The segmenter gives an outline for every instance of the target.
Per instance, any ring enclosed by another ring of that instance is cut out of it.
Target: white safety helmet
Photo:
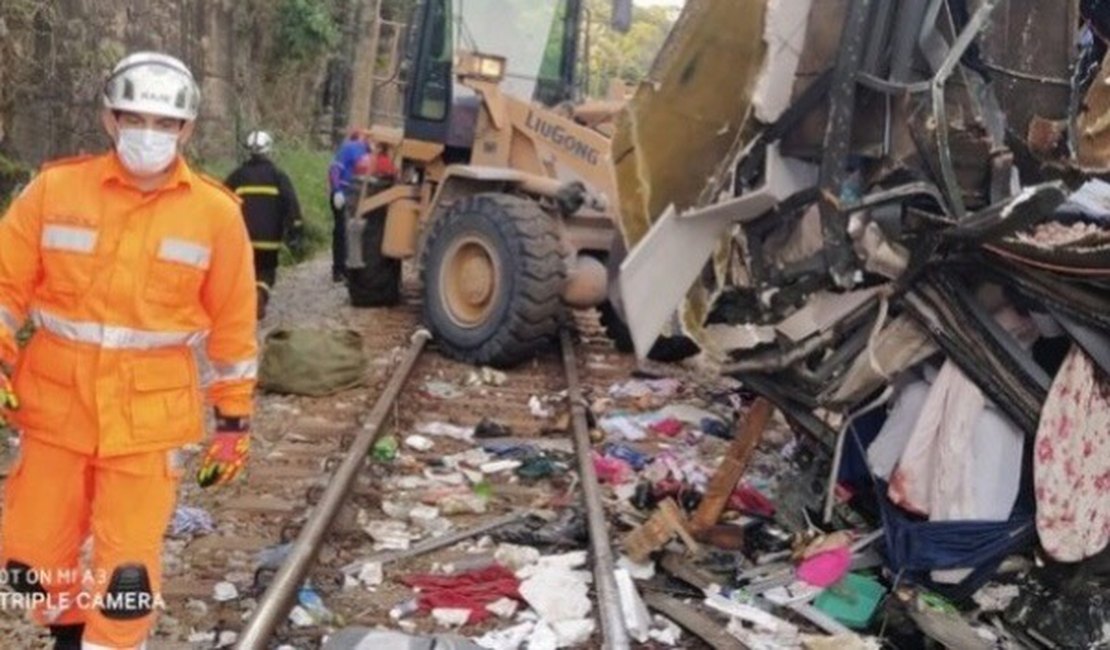
[[[270,134],[265,131],[257,130],[251,132],[248,136],[246,142],[247,149],[253,154],[267,154],[271,152],[273,144],[273,140]]]
[[[104,106],[111,110],[145,113],[191,121],[196,119],[200,101],[200,90],[188,68],[179,60],[170,56],[153,52],[140,52],[125,57],[114,68],[104,87],[103,98]]]

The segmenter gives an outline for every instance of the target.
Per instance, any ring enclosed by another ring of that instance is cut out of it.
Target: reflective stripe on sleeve
[[[257,378],[258,364],[256,359],[227,364],[221,363],[213,363],[214,375],[214,381],[228,381],[253,379]]]

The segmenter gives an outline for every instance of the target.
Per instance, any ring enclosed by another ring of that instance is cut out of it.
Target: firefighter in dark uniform
[[[268,158],[274,144],[271,135],[264,131],[255,131],[249,134],[246,144],[251,157],[227,177],[225,184],[243,199],[243,212],[253,248],[255,270],[258,287],[258,318],[263,318],[276,277],[281,246],[286,240],[294,254],[299,257],[302,251],[303,226],[298,198],[288,176]]]

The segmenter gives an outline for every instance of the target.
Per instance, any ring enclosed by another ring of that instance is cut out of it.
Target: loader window
[[[567,56],[568,5],[578,0],[454,0],[455,18],[455,48],[504,56],[507,60],[506,77],[501,87],[505,92],[516,97],[550,103],[556,86],[562,86],[563,70]],[[571,37],[577,36],[577,28],[571,31]]]
[[[564,67],[566,62],[568,44],[566,40],[567,36],[567,2],[561,2],[550,28],[549,34],[541,62],[534,99],[546,105],[554,105],[568,98],[569,89],[565,87]],[[572,38],[576,37],[577,31],[571,33]]]
[[[442,121],[447,115],[452,79],[452,62],[454,49],[452,45],[452,31],[449,27],[451,20],[451,0],[430,0],[425,18],[426,27],[423,31],[423,42],[420,49],[424,54],[419,59],[417,73],[414,80],[414,99],[412,111],[415,116],[423,120]]]

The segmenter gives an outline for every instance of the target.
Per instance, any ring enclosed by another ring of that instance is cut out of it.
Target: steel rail
[[[420,329],[413,335],[411,344],[359,431],[346,456],[335,472],[323,496],[312,512],[296,540],[287,560],[283,564],[265,593],[254,614],[239,638],[236,648],[242,650],[263,650],[276,629],[288,615],[300,587],[315,560],[324,538],[347,496],[371,449],[382,433],[384,425],[414,365],[432,335],[426,330]]]
[[[624,623],[624,618],[614,572],[615,567],[608,526],[605,515],[600,488],[593,464],[586,413],[579,384],[577,364],[569,331],[562,329],[560,337],[561,354],[566,376],[568,399],[571,411],[571,422],[585,504],[596,593],[604,648],[608,650],[624,650],[630,648],[630,642]]]

